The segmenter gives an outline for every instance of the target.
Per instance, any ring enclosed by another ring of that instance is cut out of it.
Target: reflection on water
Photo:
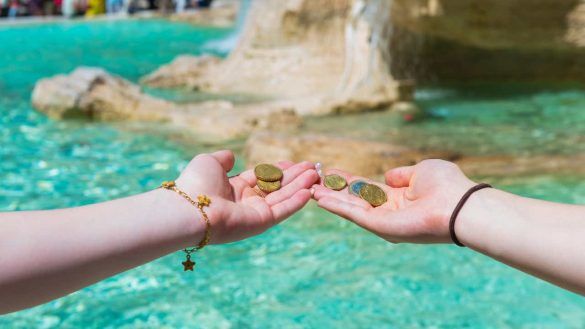
[[[421,328],[515,328],[522,327],[581,328],[585,326],[585,300],[467,250],[448,246],[391,245],[311,205],[285,223],[258,237],[239,243],[208,248],[200,255],[198,271],[192,274],[179,271],[180,254],[172,255],[109,279],[47,305],[0,318],[1,328],[176,328],[317,327],[368,328],[372,327]],[[101,123],[53,121],[30,109],[29,93],[37,78],[67,71],[79,65],[99,65],[133,80],[182,52],[197,53],[200,45],[229,33],[155,21],[69,23],[0,29],[0,62],[9,64],[0,67],[0,211],[63,207],[102,201],[151,189],[162,180],[175,177],[184,163],[204,146],[192,145],[187,148],[162,138]],[[366,135],[371,131],[386,132],[386,137],[415,145],[456,147],[480,153],[502,152],[581,151],[585,125],[585,94],[573,88],[548,91],[539,90],[507,94],[485,87],[480,90],[493,92],[469,95],[469,89],[428,89],[418,96],[433,118],[418,125],[404,125],[390,113],[374,113],[358,117],[337,118],[332,121],[309,120],[307,129],[345,134]],[[585,204],[585,183],[581,180],[550,176],[497,179],[496,185],[520,194],[559,201]]]

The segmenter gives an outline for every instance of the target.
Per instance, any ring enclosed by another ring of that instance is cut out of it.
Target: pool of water
[[[585,300],[470,251],[450,246],[391,245],[310,204],[287,222],[262,235],[243,242],[207,248],[200,256],[198,271],[190,275],[176,269],[182,255],[174,254],[111,278],[56,301],[32,309],[0,317],[0,328],[370,328],[585,328]],[[207,45],[230,36],[233,31],[200,28],[154,20],[134,21],[60,23],[0,28],[0,132],[0,211],[40,209],[74,206],[107,200],[149,190],[163,180],[176,176],[182,166],[205,146],[196,142],[187,146],[156,135],[125,129],[123,125],[51,120],[33,110],[29,102],[31,89],[38,78],[69,71],[79,65],[98,65],[133,81],[181,53],[224,52]],[[374,113],[359,117],[339,118],[335,125],[311,119],[307,129],[344,134],[367,135],[367,130],[354,129],[356,124],[389,126],[389,133],[403,142],[430,146],[451,141],[450,146],[483,153],[557,150],[561,152],[583,152],[583,141],[585,93],[575,87],[510,89],[500,87],[458,88],[439,86],[421,92],[418,99],[433,117],[417,125],[405,125],[388,113]],[[585,184],[583,178],[540,175],[516,178],[491,178],[499,187],[524,195],[571,203],[585,203]]]
[[[472,83],[464,85],[438,86],[423,87],[416,94],[417,102],[426,114],[426,118],[419,122],[413,123],[405,122],[400,113],[374,112],[363,114],[313,119],[307,123],[306,129],[312,132],[331,133],[353,137],[359,137],[402,144],[417,148],[440,150],[449,150],[469,155],[515,155],[519,154],[530,155],[548,154],[567,155],[585,152],[585,92],[581,86],[575,85],[555,86],[539,84],[495,83]]]

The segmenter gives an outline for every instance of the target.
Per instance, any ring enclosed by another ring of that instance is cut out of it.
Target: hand
[[[318,202],[319,206],[347,219],[391,242],[436,243],[442,243],[451,242],[449,231],[449,218],[456,205],[464,193],[476,183],[467,178],[456,165],[450,162],[439,160],[425,160],[413,166],[401,167],[389,171],[385,174],[386,184],[377,184],[388,194],[388,202],[379,207],[375,208],[365,201],[348,193],[347,188],[341,191],[333,191],[319,185],[314,186],[315,191],[314,197]],[[330,170],[328,174],[334,173],[343,176],[349,183],[357,179],[370,180],[338,170]]]
[[[206,209],[212,224],[212,234],[211,243],[217,244],[237,241],[263,232],[274,225],[282,221],[303,207],[312,198],[309,189],[319,178],[312,162],[303,162],[295,164],[291,162],[281,162],[276,165],[283,169],[282,188],[275,192],[269,194],[264,198],[260,197],[253,189],[256,184],[256,178],[253,170],[246,171],[235,177],[228,178],[227,174],[233,167],[235,160],[232,151],[220,151],[210,154],[202,154],[195,157],[188,165],[177,180],[177,186],[193,198],[200,194],[207,194],[212,200],[212,204]]]

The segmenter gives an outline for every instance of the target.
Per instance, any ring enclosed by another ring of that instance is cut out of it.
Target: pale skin
[[[106,278],[194,244],[203,238],[205,230],[204,222],[194,206],[172,191],[158,189],[135,196],[88,206],[61,210],[0,213],[0,315],[40,304],[65,295]],[[453,163],[437,160],[426,160],[414,166],[391,169],[386,175],[386,184],[377,184],[388,193],[389,201],[381,207],[373,208],[362,200],[343,191],[332,191],[316,184],[319,178],[312,163],[281,162],[276,164],[283,169],[282,189],[262,198],[254,190],[256,179],[251,169],[231,178],[226,175],[234,165],[234,155],[230,150],[196,156],[176,181],[178,187],[194,198],[201,194],[209,195],[213,203],[206,209],[212,224],[212,244],[233,242],[262,233],[302,208],[311,198],[310,187],[314,188],[314,196],[320,206],[348,219],[391,242],[434,243],[449,243],[448,219],[455,205],[467,189],[474,185]],[[577,293],[585,294],[585,207],[558,204],[519,197],[494,189],[485,189],[474,194],[463,208],[457,220],[456,231],[459,238],[466,246]],[[350,181],[361,178],[339,170],[332,170]]]
[[[189,246],[195,245],[204,237],[205,225],[198,210],[175,192],[163,189],[156,190],[113,201],[70,209],[0,213],[0,315],[37,305],[60,297],[114,275]],[[312,163],[306,162],[299,163],[281,162],[277,164],[284,172],[281,189],[263,198],[255,192],[256,178],[252,170],[246,171],[235,177],[228,178],[227,173],[234,165],[234,154],[228,150],[209,154],[203,154],[194,158],[176,181],[176,186],[195,199],[201,194],[209,195],[213,203],[205,209],[212,224],[211,244],[218,244],[236,241],[259,234],[285,219],[303,207],[311,198],[310,188],[319,178]],[[179,263],[177,270],[183,270]]]
[[[585,295],[585,206],[560,204],[521,197],[492,188],[476,191],[468,200],[457,217],[455,231],[460,241],[468,247],[521,270],[579,294]],[[431,243],[451,243],[448,226],[450,216],[459,200],[468,189],[477,184],[466,177],[454,163],[438,160],[427,160],[413,166],[401,167],[388,171],[385,175],[386,184],[377,183],[388,195],[388,202],[375,209],[362,199],[349,194],[347,190],[333,191],[319,185],[314,185],[314,196],[319,206],[347,219],[390,242]],[[329,170],[328,174],[339,174],[349,182],[358,179],[370,180],[339,170]]]

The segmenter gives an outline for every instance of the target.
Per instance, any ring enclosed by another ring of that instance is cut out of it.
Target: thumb
[[[232,151],[228,150],[222,150],[209,154],[213,157],[220,163],[225,171],[228,172],[233,168],[235,161],[235,157]]]
[[[414,166],[406,166],[402,167],[395,168],[390,170],[385,173],[385,177],[386,183],[390,186],[395,188],[408,187],[410,183],[412,177],[414,173]]]

